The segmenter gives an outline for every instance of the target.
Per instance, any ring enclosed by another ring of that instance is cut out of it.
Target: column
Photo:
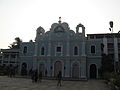
[[[67,42],[67,56],[69,56],[69,39]]]
[[[104,54],[108,54],[107,45],[107,38],[104,37],[103,40],[104,48],[103,52]]]
[[[85,38],[86,40],[85,35],[85,28],[83,24],[82,27],[82,56],[86,56],[85,53]]]
[[[37,55],[38,43],[35,43],[35,51],[33,59],[33,70],[36,70],[38,66]]]
[[[3,62],[4,56],[2,52],[2,63],[1,63],[3,66]]]
[[[117,38],[114,38],[114,50],[115,62],[118,62],[118,43]]]
[[[52,55],[51,54],[51,42],[49,40],[48,45],[48,56]]]
[[[82,57],[81,64],[80,63],[81,69],[80,70],[81,78],[87,78],[86,69],[86,57]]]
[[[85,38],[83,38],[82,45],[82,55],[80,56],[86,56],[85,51]]]
[[[47,60],[47,67],[46,65],[47,73],[48,77],[51,77],[51,60],[49,60],[51,59]]]
[[[35,52],[34,56],[38,56],[37,55],[38,43],[35,42]]]
[[[117,38],[114,38],[114,57],[115,55],[114,60],[114,68],[116,72],[119,72],[119,66],[118,62],[119,64],[118,53],[118,43]]]
[[[8,63],[9,64],[10,64],[11,58],[11,53],[7,55],[10,55],[8,57],[8,61],[7,59]]]
[[[69,40],[69,34],[68,32],[67,41],[67,47],[66,45],[67,51],[67,55],[68,57],[70,53],[69,48],[70,43]]]
[[[51,32],[49,35],[48,47],[48,56],[51,56]]]
[[[82,53],[81,57],[82,55],[81,60],[80,69],[80,73],[81,77],[79,78],[87,78],[86,74],[87,76],[86,71],[86,60],[85,47],[85,38],[86,40],[85,35],[85,27],[83,25],[82,30],[82,35],[83,33],[82,42]]]
[[[65,71],[65,77],[70,77],[70,69],[71,65],[70,67],[71,63],[70,65],[70,60],[66,60]]]

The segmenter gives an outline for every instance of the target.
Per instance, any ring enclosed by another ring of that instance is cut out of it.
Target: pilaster
[[[114,38],[114,51],[115,61],[118,62],[118,43],[117,38]]]
[[[81,78],[87,78],[86,67],[86,57],[82,57],[81,63],[80,67],[81,65],[81,73],[80,71],[81,75]]]
[[[107,38],[104,37],[103,40],[104,48],[103,53],[108,54],[107,43]]]
[[[70,65],[70,60],[66,60],[65,69],[64,68],[65,72],[64,70],[65,74],[65,77],[70,77],[70,68],[71,70]]]
[[[51,38],[51,32],[49,36],[48,48],[48,56],[52,55],[51,54],[51,40],[50,42]]]
[[[35,46],[35,52],[34,56],[38,56],[37,55],[38,43],[36,41]]]
[[[69,56],[70,52],[69,50],[70,48],[69,36],[69,32],[67,38],[68,39],[67,42],[67,56]]]
[[[82,55],[80,56],[86,56],[85,51],[85,38],[83,38],[82,45]]]

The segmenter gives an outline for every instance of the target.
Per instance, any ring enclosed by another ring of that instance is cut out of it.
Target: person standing
[[[34,83],[35,73],[36,72],[32,70],[31,75],[32,82]]]
[[[42,80],[42,71],[40,71],[39,78],[39,82],[43,81]]]
[[[34,80],[35,78],[35,83],[37,83],[38,79],[38,73],[36,69],[35,73],[35,77]]]
[[[61,86],[62,74],[60,70],[57,76],[58,80],[57,86]]]

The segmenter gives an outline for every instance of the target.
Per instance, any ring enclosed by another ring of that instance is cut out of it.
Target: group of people
[[[39,73],[39,76],[37,70],[36,70],[32,72],[31,77],[33,83],[41,82],[42,80],[42,72]]]
[[[38,75],[38,70],[32,70],[32,68],[29,72],[29,74],[31,77],[33,83],[41,82],[42,81],[43,73],[41,70]],[[9,66],[5,67],[7,66],[0,66],[0,70],[5,70],[6,75],[8,75],[8,77],[15,77],[17,66],[16,67],[11,65]],[[57,86],[61,86],[62,74],[60,70],[57,75],[57,81],[58,79]],[[47,69],[45,72],[45,76],[47,76]]]
[[[15,77],[16,71],[18,67],[16,66],[11,65],[7,66],[0,66],[0,71],[3,71],[4,71],[5,75],[8,75],[8,77]],[[29,74],[31,77],[33,83],[41,82],[42,81],[43,73],[41,70],[38,75],[38,70],[32,70],[32,68],[29,72]],[[61,86],[62,74],[60,70],[57,75],[57,81],[58,79],[57,86]],[[45,76],[47,76],[47,69],[45,72]],[[0,73],[1,75],[1,72]],[[2,72],[2,73],[3,73],[4,72]]]
[[[37,70],[36,70],[34,71],[30,71],[31,75],[31,78],[33,83],[42,82],[42,79],[43,75],[41,71],[40,70],[39,75]],[[58,74],[57,73],[57,77],[58,83],[57,81],[57,86],[61,86],[62,74],[60,70]]]
[[[0,76],[2,74],[3,75],[7,75],[9,77],[15,77],[15,75],[17,72],[18,66],[14,66],[11,64],[7,66],[4,66],[6,65],[0,66]]]
[[[11,65],[8,69],[8,77],[15,77],[16,71],[16,67],[12,66]]]

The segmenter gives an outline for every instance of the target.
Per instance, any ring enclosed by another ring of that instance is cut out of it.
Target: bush
[[[120,87],[120,76],[116,76],[118,77],[116,78],[114,84],[119,87]]]
[[[119,87],[120,87],[120,77],[116,72],[115,74],[114,72],[110,74],[110,82]]]
[[[109,72],[107,72],[103,74],[103,78],[108,81],[110,81],[110,76],[111,76]]]
[[[103,74],[103,78],[115,86],[115,85],[119,87],[120,87],[120,75],[119,75],[116,73],[112,72],[112,73],[107,72]]]
[[[7,75],[8,71],[6,69],[2,68],[0,68],[0,75]]]

